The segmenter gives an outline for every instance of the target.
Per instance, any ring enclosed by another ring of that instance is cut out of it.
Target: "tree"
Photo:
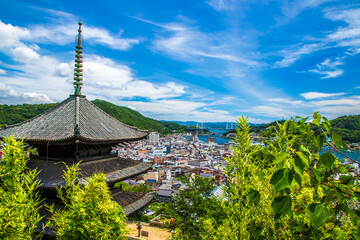
[[[126,224],[127,219],[121,206],[112,200],[109,189],[106,183],[106,179],[104,173],[96,173],[90,178],[86,184],[82,185],[77,182],[77,178],[78,164],[68,167],[64,174],[64,178],[66,182],[66,186],[58,188],[58,195],[65,205],[64,209],[55,210],[53,206],[49,206],[49,210],[52,214],[48,226],[55,229],[58,239],[126,239],[126,235],[128,231]]]
[[[40,206],[40,202],[37,190],[39,186],[39,182],[36,178],[37,174],[36,170],[28,170],[26,164],[29,159],[29,153],[33,151],[27,147],[22,140],[18,141],[12,137],[4,139],[2,146],[3,155],[0,161],[0,239],[34,239],[41,236],[35,234],[35,231],[41,218],[38,212]]]
[[[175,217],[176,221],[176,230],[175,239],[200,239],[203,235],[206,240],[208,233],[204,227],[205,226],[204,222],[208,219],[213,219],[219,224],[226,218],[222,211],[221,203],[217,198],[213,196],[213,191],[216,187],[214,179],[208,178],[204,178],[196,175],[193,177],[186,176],[181,179],[187,188],[184,191],[180,192],[174,198],[172,202],[173,208],[165,209],[167,213]]]
[[[265,148],[250,145],[249,130],[246,119],[242,118],[239,122],[240,127],[237,131],[236,147],[233,158],[229,159],[229,163],[226,173],[229,183],[227,190],[228,202],[222,202],[227,216],[227,221],[214,232],[219,239],[262,239],[267,238],[290,239],[325,239],[329,238],[346,239],[360,239],[359,227],[360,223],[359,203],[360,195],[359,185],[349,171],[351,167],[343,163],[330,152],[320,154],[325,144],[334,151],[343,154],[339,149],[347,147],[340,135],[334,133],[330,123],[326,118],[314,112],[312,123],[317,126],[317,134],[312,130],[307,118],[296,118],[274,127],[268,133]],[[259,150],[265,150],[273,156],[272,164],[266,168],[261,163],[263,159],[257,159]]]
[[[250,134],[250,129],[246,118],[239,119],[236,140],[232,158],[228,159],[228,165],[225,171],[227,181],[225,198],[219,200],[220,206],[215,200],[214,204],[224,215],[219,219],[227,219],[223,221],[213,217],[212,205],[198,205],[205,207],[209,206],[210,211],[199,211],[187,201],[183,201],[184,206],[189,205],[191,211],[197,213],[196,218],[186,218],[189,226],[203,224],[196,229],[200,235],[197,239],[334,239],[360,239],[360,213],[359,209],[360,195],[360,187],[350,171],[352,167],[344,163],[331,152],[321,153],[325,145],[333,151],[344,155],[350,162],[359,164],[339,150],[348,148],[341,137],[333,130],[329,121],[316,112],[312,117],[312,124],[316,125],[315,132],[307,118],[298,117],[278,124],[267,130],[265,135],[267,139],[265,147],[251,145]],[[197,199],[202,197],[202,192],[191,191],[194,195],[187,199]],[[186,236],[183,229],[178,225],[178,232]]]

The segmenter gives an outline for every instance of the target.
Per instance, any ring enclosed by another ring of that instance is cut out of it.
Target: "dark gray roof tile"
[[[17,138],[24,138],[27,142],[38,141],[49,142],[58,141],[65,141],[71,139],[78,139],[83,141],[98,142],[110,142],[133,141],[143,139],[148,135],[148,131],[140,130],[134,127],[129,126],[117,120],[104,112],[82,96],[78,97],[78,112],[76,109],[76,97],[72,96],[53,108],[33,118],[21,123],[9,126],[5,129],[0,129],[0,137],[8,137],[11,135]],[[74,129],[77,122],[79,129],[79,135],[76,135]]]

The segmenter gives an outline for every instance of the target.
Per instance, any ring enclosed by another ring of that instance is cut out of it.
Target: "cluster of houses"
[[[133,180],[132,184],[141,183],[147,183],[152,184],[153,190],[157,192],[157,202],[167,202],[180,191],[184,189],[184,185],[179,179],[180,176],[187,175],[191,176],[198,175],[202,177],[214,178],[220,184],[225,181],[224,173],[224,169],[226,165],[226,159],[232,156],[231,150],[233,143],[220,144],[216,144],[210,136],[208,142],[199,142],[196,136],[189,134],[175,134],[160,138],[156,133],[152,133],[148,139],[139,141],[116,149],[119,157],[129,157],[136,160],[153,164],[153,168],[142,175],[138,176]]]

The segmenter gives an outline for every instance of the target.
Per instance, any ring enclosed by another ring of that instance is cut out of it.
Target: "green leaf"
[[[340,178],[341,184],[348,185],[348,186],[353,185],[354,181],[355,180],[353,176],[349,175],[344,175],[346,176],[340,176]]]
[[[323,199],[323,203],[328,203],[334,200],[334,195],[335,197],[334,191],[333,191],[330,189],[329,189],[327,194],[326,195]]]
[[[356,191],[354,193],[357,198],[360,199],[360,192]]]
[[[292,204],[291,197],[289,196],[278,196],[280,197],[275,197],[271,205],[275,214],[275,218],[277,219],[286,215],[286,214],[290,212]]]
[[[306,165],[302,159],[301,157],[297,156],[296,156],[293,161],[293,164],[295,172],[299,174],[302,178],[303,174],[303,173],[305,169]]]
[[[319,149],[322,149],[325,139],[325,136],[322,134],[317,136],[316,135],[315,140],[316,144]]]
[[[291,185],[293,179],[293,175],[290,169],[286,168],[276,171],[272,176],[270,182],[273,186],[275,191],[277,192]]]
[[[329,218],[330,214],[330,213],[327,208],[324,204],[315,203],[311,203],[313,204],[310,204],[307,210],[308,215],[309,214],[312,225],[316,228],[325,222]]]
[[[303,124],[307,121],[309,117],[305,117],[307,118],[301,118],[299,121],[300,124]]]
[[[322,117],[324,121],[323,124],[323,125],[327,132],[330,132],[331,130],[331,124],[327,118],[326,117]]]
[[[360,240],[360,234],[354,232],[354,233],[351,234],[352,238],[355,240]]]
[[[335,193],[340,203],[342,203],[344,199],[344,196],[342,191],[339,187],[335,187],[335,189],[334,187]]]
[[[260,224],[256,224],[255,220],[254,220],[249,224],[248,229],[248,230],[250,234],[250,240],[253,240],[264,239],[260,236],[263,230],[263,228]]]
[[[347,150],[347,145],[343,142],[342,138],[339,134],[333,133],[332,135],[332,139],[338,149],[340,149],[342,146],[345,151]]]
[[[297,151],[296,154],[298,154],[296,155],[300,157],[304,165],[305,164],[308,168],[310,160],[309,158],[309,155],[306,151],[305,153],[303,152]]]
[[[321,184],[323,176],[322,172],[321,172],[317,169],[313,167],[312,170],[311,170],[318,182]]]
[[[287,152],[281,152],[277,154],[275,160],[274,159],[273,164],[277,164],[282,162],[287,158],[288,154]]]
[[[319,114],[317,113],[319,112],[315,112],[313,115],[313,121],[312,121],[315,125],[319,126],[320,124],[321,119],[321,115]]]
[[[300,185],[298,186],[302,187],[302,176],[300,176],[297,172],[295,175],[295,181]]]
[[[328,168],[331,169],[334,167],[335,157],[332,153],[328,152],[326,152],[322,154],[319,159],[320,163],[324,165]]]
[[[297,122],[293,121],[292,120],[289,124],[289,128],[293,131],[296,131],[298,124],[297,126]]]
[[[254,203],[255,207],[256,205],[257,207],[260,200],[260,193],[256,190],[250,190],[248,194],[247,195],[248,199],[250,204]]]

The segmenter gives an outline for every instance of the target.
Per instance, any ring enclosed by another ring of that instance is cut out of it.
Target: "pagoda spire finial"
[[[74,95],[76,96],[80,96],[81,94],[81,90],[83,78],[82,79],[83,73],[82,75],[83,69],[82,70],[83,65],[82,64],[83,62],[82,57],[83,59],[82,53],[83,53],[81,44],[83,43],[83,38],[81,34],[82,30],[81,29],[82,23],[80,20],[78,24],[79,24],[78,34],[76,37],[76,45],[77,43],[76,49],[78,49],[74,52],[76,52],[75,58],[76,56],[75,62],[74,77],[74,86],[75,90]]]

